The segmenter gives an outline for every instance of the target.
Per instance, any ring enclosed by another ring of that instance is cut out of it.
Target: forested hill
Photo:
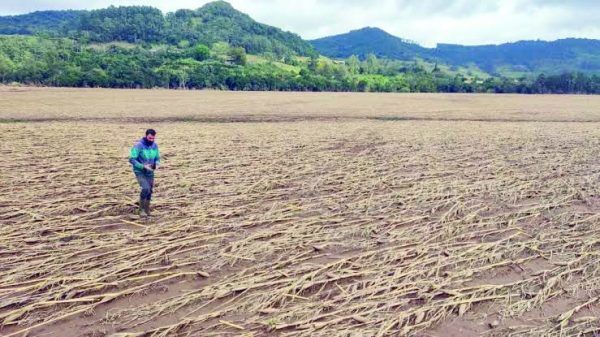
[[[226,42],[235,47],[243,47],[247,52],[256,54],[269,53],[277,55],[309,55],[314,53],[312,46],[295,34],[257,22],[247,15],[234,9],[229,3],[222,1],[214,1],[194,10],[183,9],[165,15],[156,8],[145,6],[111,7],[103,9],[87,11],[43,11],[22,15],[0,17],[0,34],[37,34],[41,33],[56,37],[68,37],[98,42],[123,41],[133,43],[157,43],[176,44],[184,40],[191,44],[200,44],[211,45],[217,42]]]
[[[0,84],[22,84],[42,86],[133,88],[157,88],[243,90],[400,92],[482,92],[505,93],[573,93],[600,94],[600,82],[598,40],[562,40],[554,43],[524,42],[509,45],[472,47],[445,45],[432,49],[393,36],[377,28],[362,29],[345,35],[313,41],[321,52],[334,58],[320,56],[312,45],[295,34],[260,23],[223,1],[215,1],[194,10],[184,9],[165,14],[155,8],[146,6],[113,7],[86,11],[43,11],[24,15],[0,17]]]
[[[571,38],[552,41],[523,41],[494,45],[468,46],[444,44],[439,44],[434,50],[434,55],[446,63],[458,65],[470,63],[474,63],[487,72],[502,72],[503,70],[519,72],[531,72],[548,74],[575,71],[591,73],[600,73],[600,40]]]
[[[445,44],[440,44],[435,48],[427,48],[392,35],[380,29],[369,27],[334,36],[322,38],[308,42],[295,34],[257,22],[248,15],[238,11],[225,1],[214,1],[194,10],[184,9],[165,14],[156,8],[145,6],[113,7],[95,10],[40,11],[23,15],[0,17],[0,35],[28,35],[39,34],[55,37],[65,37],[83,41],[104,43],[118,41],[142,44],[163,44],[176,45],[183,42],[193,45],[200,44],[211,46],[218,42],[225,42],[234,47],[241,47],[249,54],[268,54],[282,57],[314,55],[318,52],[331,58],[346,58],[355,55],[364,61],[370,53],[380,58],[408,61],[419,59],[456,67],[475,67],[489,74],[517,77],[532,74],[558,74],[566,72],[579,72],[600,74],[600,40],[584,39],[566,39],[549,42],[543,41],[522,41],[497,45],[468,46]]]
[[[80,18],[85,11],[65,10],[63,11],[39,11],[23,15],[9,16],[0,16],[0,34],[11,35],[29,35],[41,32],[50,32],[60,34],[66,34],[67,27],[76,28]]]
[[[370,27],[365,27],[348,33],[322,38],[310,41],[319,52],[329,57],[340,58],[347,58],[353,55],[357,56],[361,59],[366,59],[369,54],[373,54],[380,58],[385,58],[401,60],[411,60],[417,57],[426,58],[432,58],[433,54],[430,50],[410,41],[404,40],[398,37],[392,35],[378,28]]]
[[[523,41],[494,45],[468,46],[445,44],[440,44],[435,48],[424,48],[415,43],[407,41],[376,28],[364,28],[347,33],[323,38],[311,41],[317,51],[326,56],[338,58],[345,58],[356,55],[363,59],[369,54],[373,54],[379,57],[401,60],[410,60],[418,58],[455,66],[475,65],[488,73],[508,75],[520,75],[530,73],[543,73],[550,74],[574,71],[579,71],[589,73],[600,73],[600,40],[586,39],[564,39],[550,42],[544,41]]]

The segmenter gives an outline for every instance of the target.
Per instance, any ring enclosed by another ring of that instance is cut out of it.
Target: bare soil
[[[592,336],[600,332],[600,189],[599,184],[600,98],[593,96],[545,96],[412,94],[248,93],[193,91],[12,88],[0,88],[0,299],[0,335],[5,336],[575,336]],[[157,128],[163,164],[157,173],[153,217],[147,221],[134,215],[138,188],[127,161],[128,149],[147,127]]]

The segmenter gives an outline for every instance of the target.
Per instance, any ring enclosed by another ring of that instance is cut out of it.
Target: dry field
[[[0,335],[5,336],[557,336],[595,336],[600,331],[600,96],[538,96],[257,93],[0,88]],[[156,127],[164,165],[157,173],[154,216],[149,222],[132,217],[138,189],[126,159],[128,149],[148,126]]]

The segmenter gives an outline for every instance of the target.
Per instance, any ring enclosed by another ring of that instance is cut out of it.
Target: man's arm
[[[156,169],[160,164],[160,154],[158,146],[156,147],[157,153],[155,160],[154,169]]]
[[[132,165],[133,167],[137,169],[142,170],[144,169],[144,165],[138,160],[139,154],[139,149],[135,146],[133,146],[130,151],[129,161]]]

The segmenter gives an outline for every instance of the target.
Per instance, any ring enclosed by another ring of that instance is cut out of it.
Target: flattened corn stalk
[[[42,128],[34,124],[0,124],[0,132],[11,137],[0,145],[0,153],[15,160],[0,162],[3,185],[0,194],[0,333],[11,336],[40,331],[82,315],[91,323],[78,329],[100,327],[116,336],[213,336],[275,333],[283,336],[412,335],[432,330],[454,315],[472,319],[482,304],[493,303],[501,309],[492,313],[503,319],[539,310],[556,298],[572,298],[571,308],[533,327],[500,326],[489,334],[569,336],[590,335],[598,331],[599,322],[591,313],[598,304],[600,277],[600,231],[597,213],[600,209],[596,151],[600,134],[596,127],[585,124],[438,122],[360,122],[334,124],[309,122],[226,125],[202,124],[171,123],[158,126],[167,137],[160,140],[166,163],[157,176],[156,218],[147,224],[126,216],[134,209],[135,185],[122,155],[115,148],[97,147],[92,124],[57,123]],[[135,124],[115,125],[110,138],[125,149],[134,137]],[[43,134],[58,147],[50,149],[35,141]],[[182,144],[200,149],[197,154],[184,150]],[[165,326],[155,327],[149,323],[160,318]],[[125,301],[136,295],[136,305]],[[128,332],[115,331],[118,324]]]

